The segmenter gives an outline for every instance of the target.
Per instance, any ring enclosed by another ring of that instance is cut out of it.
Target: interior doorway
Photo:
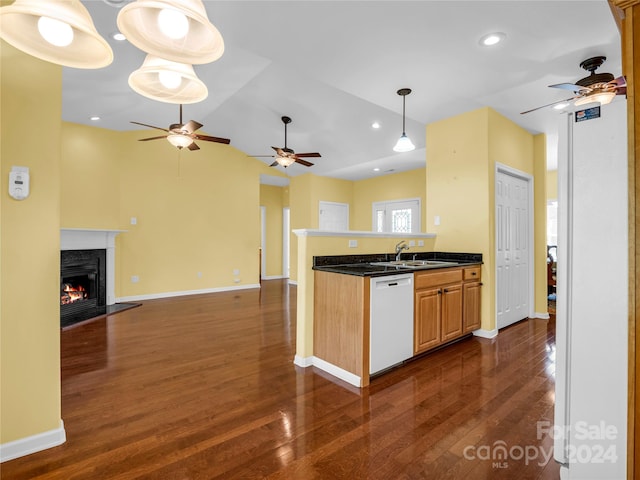
[[[533,294],[532,290],[533,214],[533,178],[526,173],[501,165],[497,165],[495,185],[496,230],[495,234],[496,256],[496,323],[498,330],[530,316]]]

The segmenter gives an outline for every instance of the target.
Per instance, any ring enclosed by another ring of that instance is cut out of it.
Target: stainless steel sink
[[[458,263],[454,262],[431,260],[401,260],[399,261],[377,262],[370,263],[373,265],[390,266],[410,268],[441,267],[458,265]]]

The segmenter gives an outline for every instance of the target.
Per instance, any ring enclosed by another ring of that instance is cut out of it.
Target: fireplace
[[[106,275],[106,249],[91,249],[87,250],[61,250],[60,295],[60,315],[61,327],[68,326],[106,313],[106,292],[107,288]]]

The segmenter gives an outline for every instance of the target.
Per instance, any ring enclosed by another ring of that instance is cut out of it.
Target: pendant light
[[[88,11],[79,0],[16,0],[12,5],[0,7],[0,37],[15,47],[33,56],[52,63],[75,68],[90,69],[102,68],[113,62],[113,52],[106,40],[99,35]]]
[[[393,150],[397,152],[406,152],[411,151],[415,149],[415,147],[409,138],[406,134],[405,129],[405,96],[411,93],[411,89],[407,88],[404,88],[397,91],[398,95],[402,96],[403,100],[403,125],[402,134],[393,149]]]
[[[214,61],[221,57],[224,51],[224,43],[220,32],[209,21],[202,0],[137,0],[121,8],[117,18],[117,25],[119,29],[133,45],[150,54],[176,62],[188,64],[202,64]]]
[[[149,54],[141,67],[130,75],[128,81],[131,88],[139,94],[151,99],[168,103],[183,104],[197,103],[207,98],[208,90],[206,86],[196,75],[191,65],[169,61]]]

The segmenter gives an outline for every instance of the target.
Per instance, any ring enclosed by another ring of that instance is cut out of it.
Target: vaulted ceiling
[[[271,146],[284,146],[284,128],[280,116],[289,115],[293,121],[288,128],[288,146],[299,152],[321,152],[311,168],[295,164],[285,171],[292,176],[310,172],[319,175],[356,180],[425,166],[425,127],[429,123],[488,105],[532,133],[548,133],[549,168],[554,168],[559,112],[548,107],[522,116],[520,112],[572,96],[569,92],[547,87],[553,83],[574,82],[588,74],[578,66],[582,60],[599,54],[608,57],[600,71],[621,75],[620,37],[606,1],[233,1],[204,1],[210,20],[224,36],[225,53],[217,62],[193,67],[210,91],[207,100],[184,107],[184,117],[204,123],[203,133],[231,139],[231,145],[249,154],[272,154]],[[63,69],[63,120],[117,130],[143,129],[129,121],[165,126],[178,121],[178,106],[147,99],[132,91],[127,82],[129,74],[141,66],[146,54],[125,41],[112,40],[119,8],[128,0],[84,0],[98,30],[110,42],[116,58],[111,66],[97,70]],[[404,86],[414,90],[406,99],[406,132],[417,147],[412,153],[395,153],[392,149],[402,130],[402,99],[395,92]],[[495,47],[480,46],[479,39],[489,32],[504,32],[506,39]],[[203,155],[203,151],[185,152],[181,155]],[[89,120],[94,115],[102,117],[98,122]],[[379,129],[372,128],[373,121],[381,124]],[[259,159],[271,164],[271,158]]]

